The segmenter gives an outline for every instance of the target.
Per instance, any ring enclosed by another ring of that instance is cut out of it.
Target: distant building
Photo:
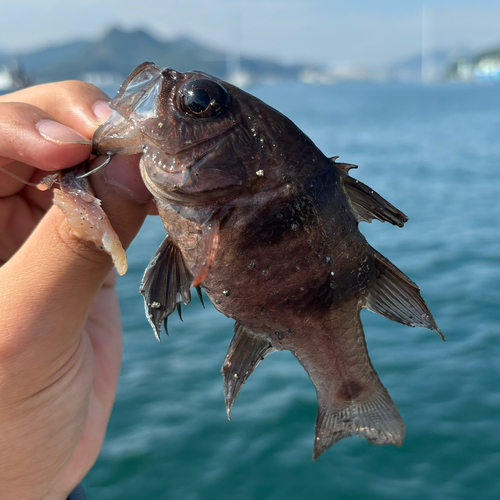
[[[485,58],[480,60],[478,64],[475,66],[474,73],[475,79],[481,81],[500,81],[500,58]]]
[[[328,85],[343,81],[362,81],[379,79],[377,74],[370,72],[367,68],[355,66],[340,66],[335,68],[323,70],[322,69],[308,68],[304,69],[299,75],[299,82],[310,84],[319,84]]]
[[[475,81],[482,82],[486,81],[495,82],[500,82],[500,49],[496,49],[476,56],[472,58],[464,59],[460,59],[453,64],[449,75],[454,79],[461,81]]]
[[[102,72],[94,71],[96,72],[85,72],[79,75],[79,79],[86,82],[90,83],[98,87],[103,88],[110,88],[114,87],[118,88],[126,77],[117,73],[100,71]]]

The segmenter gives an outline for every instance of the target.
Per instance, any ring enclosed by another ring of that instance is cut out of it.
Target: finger
[[[137,201],[143,203],[149,202],[152,198],[150,193],[145,186],[138,167],[141,154],[135,155],[118,155],[113,157],[105,169],[96,174],[91,177],[91,181],[99,195],[98,197],[103,200],[103,204],[106,205],[106,200],[108,195],[105,190],[108,185],[114,186],[124,190],[133,198]],[[103,163],[103,156],[101,156],[90,162],[89,169],[91,170]]]
[[[36,209],[42,209],[44,212],[48,210],[52,204],[53,198],[53,192],[50,190],[41,190],[32,185],[28,185],[0,170],[0,199],[3,197],[8,198],[14,195],[18,195],[31,206]],[[11,172],[18,177],[25,180],[31,184],[38,185],[50,175],[54,175],[17,161],[12,161],[7,165],[1,167],[7,171]]]
[[[0,188],[6,197],[0,197],[0,266],[4,264],[17,250],[28,237],[33,229],[53,203],[53,191],[41,191],[34,187],[26,185],[4,174],[4,178],[0,178]],[[30,177],[22,173],[26,171],[33,171],[36,173],[29,179],[36,185],[47,173],[18,162],[14,162],[6,168],[25,177]]]
[[[23,246],[0,270],[0,282],[9,284],[9,288],[0,290],[0,308],[11,308],[0,312],[2,318],[15,318],[10,326],[9,319],[1,326],[4,334],[0,336],[0,357],[7,356],[9,360],[20,359],[23,365],[29,365],[32,370],[46,373],[48,368],[63,362],[76,347],[90,307],[112,266],[110,257],[92,244],[80,240],[73,235],[61,211],[56,207],[52,207]],[[149,202],[140,201],[122,188],[103,182],[96,186],[96,193],[107,201],[103,205],[124,246],[128,246],[143,222],[149,210]]]
[[[44,213],[50,208],[53,203],[53,192],[51,189],[45,190],[41,190],[33,186],[24,186],[19,195],[34,209],[40,209]],[[30,178],[30,182],[37,185],[47,178],[47,172],[36,169],[33,176]]]
[[[0,166],[2,170],[0,170],[0,196],[10,196],[17,193],[27,185],[17,178],[25,179],[23,180],[30,182],[36,169],[36,168],[21,162],[14,161],[8,158],[0,158]],[[14,175],[10,175],[6,172],[10,172]]]
[[[96,127],[108,119],[111,111],[108,105],[109,98],[102,90],[91,84],[79,81],[64,81],[31,87],[17,92],[0,97],[0,102],[23,102],[31,104],[43,110],[62,123],[76,130],[85,137],[91,138]]]
[[[36,207],[30,206],[21,196],[17,195],[8,199],[4,198],[0,198],[0,235],[2,235],[0,239],[0,266],[2,266],[19,248],[29,236],[36,225],[41,219],[45,211]]]
[[[56,170],[73,166],[86,160],[90,154],[91,150],[90,141],[76,131],[57,121],[44,111],[30,104],[18,103],[0,103],[0,157],[7,158],[17,161],[45,170]],[[0,190],[0,196],[4,195]]]

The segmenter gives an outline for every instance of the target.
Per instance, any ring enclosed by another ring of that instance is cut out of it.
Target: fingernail
[[[39,121],[36,125],[36,127],[41,136],[45,139],[60,145],[67,144],[87,145],[91,145],[91,141],[86,138],[73,129],[53,120],[48,120],[44,119]]]
[[[151,199],[151,195],[145,186],[142,180],[139,169],[139,163],[140,155],[132,155],[128,156],[118,155],[113,158],[108,166],[104,170],[104,174],[106,182],[125,191],[128,196],[138,203],[148,203]]]
[[[93,110],[93,112],[97,119],[99,123],[103,123],[107,121],[110,116],[112,112],[112,110],[109,105],[110,104],[106,101],[99,101],[94,105]]]

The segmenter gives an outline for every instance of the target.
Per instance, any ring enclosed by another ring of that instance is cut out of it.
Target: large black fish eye
[[[202,118],[214,117],[223,113],[228,109],[230,100],[229,95],[224,87],[212,80],[206,79],[198,79],[187,82],[179,91],[179,105],[181,110],[195,117]]]

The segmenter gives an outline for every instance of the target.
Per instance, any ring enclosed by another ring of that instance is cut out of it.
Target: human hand
[[[114,399],[121,361],[121,323],[111,259],[92,244],[81,241],[72,234],[61,211],[52,205],[52,192],[39,192],[0,172],[0,305],[0,497],[4,500],[63,500],[93,465],[101,448]],[[75,165],[87,159],[91,151],[90,139],[96,127],[108,117],[107,96],[94,86],[80,82],[62,82],[35,87],[0,97],[0,166],[27,180],[38,182],[49,172]],[[142,224],[150,208],[151,197],[140,180],[137,157],[116,157],[106,169],[91,177],[94,189],[124,246],[128,246]]]

